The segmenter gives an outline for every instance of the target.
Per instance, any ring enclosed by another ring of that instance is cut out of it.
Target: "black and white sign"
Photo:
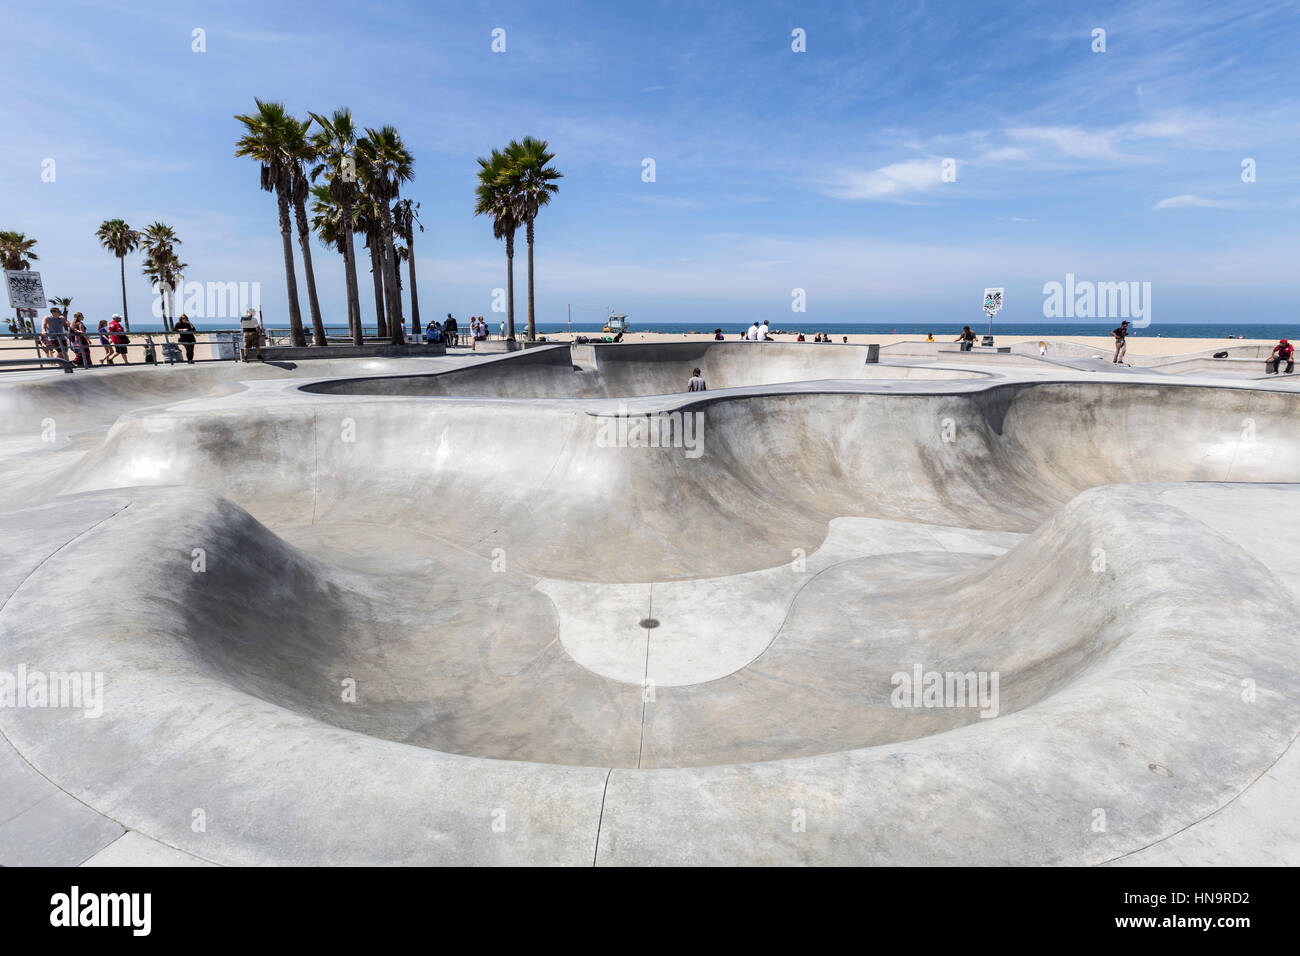
[[[38,310],[46,308],[48,304],[44,291],[40,273],[27,270],[4,270],[10,307],[17,309],[33,309]]]

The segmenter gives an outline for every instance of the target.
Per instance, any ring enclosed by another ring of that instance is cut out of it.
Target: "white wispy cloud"
[[[1195,208],[1232,208],[1235,204],[1229,201],[1212,199],[1191,194],[1182,194],[1163,199],[1156,203],[1152,210]]]
[[[854,200],[896,200],[913,193],[923,192],[942,185],[942,160],[937,158],[923,158],[894,163],[871,170],[844,170],[822,191],[835,198]]]

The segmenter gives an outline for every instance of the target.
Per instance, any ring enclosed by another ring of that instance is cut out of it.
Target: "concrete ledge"
[[[503,353],[517,351],[528,346],[517,340],[496,340],[487,339],[472,342],[473,351],[481,353]],[[539,345],[549,343],[535,343]]]
[[[389,344],[357,345],[332,345],[324,347],[264,347],[261,352],[266,361],[287,361],[309,359],[353,358],[379,356],[385,357],[445,355],[446,351],[445,344],[410,343],[402,345]]]

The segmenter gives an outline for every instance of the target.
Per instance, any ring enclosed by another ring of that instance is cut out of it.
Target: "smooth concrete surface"
[[[863,347],[741,343],[533,348],[515,354],[121,370],[72,376],[32,372],[0,384],[0,475],[11,495],[0,518],[0,675],[99,675],[103,708],[0,705],[0,863],[73,865],[336,864],[1286,864],[1298,862],[1295,737],[1300,728],[1300,667],[1296,631],[1300,554],[1286,542],[1300,496],[1299,396],[1283,383],[1133,369],[1093,371],[1016,355],[1026,366],[898,359],[867,366]],[[938,673],[997,696],[899,700],[901,679]],[[634,427],[661,413],[694,422],[677,447],[639,447]],[[692,366],[704,367],[710,392],[682,393]]]

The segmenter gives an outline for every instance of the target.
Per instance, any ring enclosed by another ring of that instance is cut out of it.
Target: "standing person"
[[[100,320],[98,324],[97,331],[100,345],[104,348],[105,352],[104,356],[99,360],[99,365],[112,364],[115,357],[114,349],[108,331],[108,320]]]
[[[174,326],[174,331],[178,332],[178,342],[184,347],[187,364],[194,364],[194,352],[196,341],[195,333],[196,329],[185,314],[181,314]]]
[[[92,367],[90,348],[90,343],[84,321],[84,315],[79,312],[74,314],[74,318],[71,335],[77,363],[84,368]]]
[[[1294,346],[1283,337],[1272,351],[1270,359],[1266,363],[1267,374],[1278,374],[1282,360],[1286,362],[1285,373],[1292,373],[1294,369]]]
[[[42,331],[50,348],[57,352],[61,358],[67,360],[67,323],[61,310],[57,308],[52,308],[42,322]]]
[[[448,346],[452,346],[457,344],[458,328],[457,321],[449,312],[443,327]]]
[[[503,318],[499,323],[500,338],[504,340],[506,336],[506,324]]]
[[[1113,364],[1120,364],[1126,353],[1126,340],[1128,332],[1129,320],[1124,320],[1119,327],[1113,330],[1111,334],[1115,339],[1116,343],[1115,354],[1113,360]]]
[[[115,358],[119,356],[123,359],[124,364],[130,364],[128,354],[128,347],[130,340],[125,331],[121,322],[121,317],[114,312],[109,322],[107,329],[116,354]]]
[[[968,325],[963,327],[962,333],[953,341],[961,343],[961,351],[971,351],[977,335],[971,329]]]
[[[261,332],[255,312],[250,308],[241,319],[240,324],[243,335],[243,356],[245,362],[249,361],[248,355],[250,350],[254,351],[257,361],[264,361],[261,349]]]
[[[706,382],[701,374],[701,369],[697,367],[693,369],[692,376],[688,379],[687,392],[701,392],[707,390]]]

